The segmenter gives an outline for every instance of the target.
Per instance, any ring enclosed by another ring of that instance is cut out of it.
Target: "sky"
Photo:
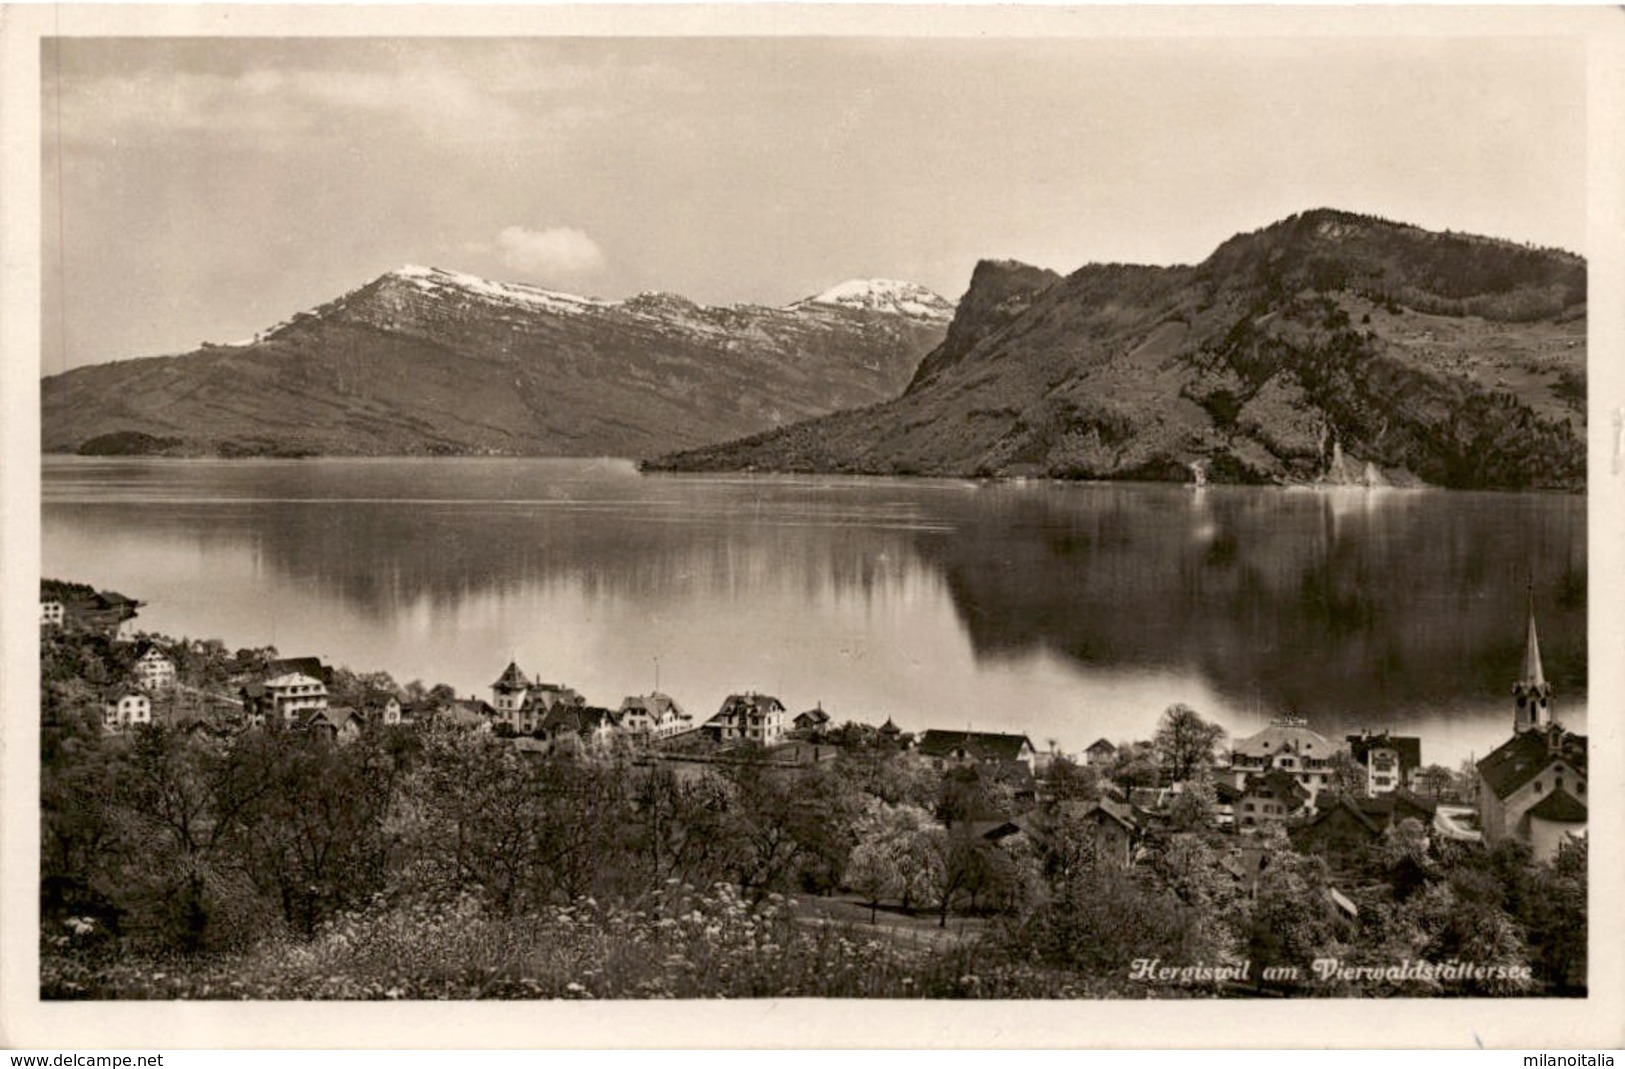
[[[1011,258],[1067,272],[1089,262],[1194,263],[1227,237],[1317,206],[1586,251],[1584,44],[1557,38],[1192,38],[1174,39],[622,38],[62,38],[42,44],[43,375],[82,365],[235,341],[410,262],[614,299],[657,288],[703,302],[784,304],[855,276],[915,280],[956,301],[980,258]]]

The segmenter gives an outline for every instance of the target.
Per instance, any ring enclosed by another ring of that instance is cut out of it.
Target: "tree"
[[[940,792],[935,809],[936,817],[951,829],[956,824],[969,821],[998,819],[1006,813],[1011,793],[997,784],[977,766],[969,765],[948,770],[942,776]]]
[[[1455,775],[1449,769],[1437,764],[1430,764],[1416,772],[1416,781],[1420,791],[1436,801],[1443,797],[1453,796],[1456,792]]]
[[[1050,764],[1045,781],[1046,791],[1050,799],[1058,803],[1076,800],[1092,801],[1100,798],[1100,777],[1096,769],[1085,765],[1080,765],[1065,757],[1058,757]]]
[[[1000,847],[980,836],[950,833],[938,840],[946,851],[942,872],[943,884],[938,893],[939,927],[945,928],[948,914],[955,896],[963,894],[969,897],[969,907],[973,912],[984,902],[1002,908],[1016,897],[1019,889],[1020,877],[1015,861]]]
[[[1358,764],[1347,750],[1337,750],[1330,756],[1327,771],[1327,779],[1323,789],[1333,794],[1351,797],[1360,797],[1366,793],[1367,775],[1365,768]]]
[[[1260,835],[1260,841],[1268,850],[1260,875],[1253,912],[1249,958],[1253,961],[1261,983],[1264,967],[1280,965],[1295,966],[1307,977],[1314,959],[1331,955],[1337,944],[1337,935],[1327,902],[1328,874],[1323,859],[1295,854],[1281,829],[1273,828]]]
[[[1140,740],[1132,743],[1123,743],[1115,750],[1110,768],[1110,778],[1122,788],[1128,790],[1138,787],[1155,787],[1160,781],[1160,759],[1152,742]]]
[[[877,801],[872,803],[856,826],[857,843],[847,867],[847,885],[870,899],[872,916],[879,897],[897,897],[906,911],[918,904],[931,904],[943,884],[947,853],[945,832],[924,809],[910,805],[891,806]]]
[[[727,787],[716,774],[708,772],[695,781],[684,783],[667,766],[657,766],[637,780],[631,797],[637,825],[634,839],[651,875],[650,884],[676,879],[693,886],[707,886],[724,875],[722,862],[725,854],[724,819],[727,806]]]
[[[903,886],[903,878],[889,843],[884,837],[869,836],[861,839],[853,851],[846,868],[846,882],[851,889],[862,895],[871,908],[871,924],[875,924],[878,905],[881,900],[900,896]]]
[[[1214,822],[1217,803],[1217,796],[1213,783],[1204,773],[1186,781],[1185,789],[1174,795],[1169,808],[1169,821],[1172,828],[1178,831],[1196,831],[1210,826]]]
[[[1564,843],[1551,863],[1536,867],[1530,878],[1530,891],[1525,896],[1520,918],[1527,930],[1538,974],[1554,993],[1567,995],[1584,994],[1587,989],[1587,840]]]
[[[1197,772],[1214,764],[1217,748],[1224,735],[1223,727],[1205,720],[1195,711],[1182,703],[1167,707],[1161,718],[1153,743],[1162,768],[1170,781],[1176,783],[1188,780]]]

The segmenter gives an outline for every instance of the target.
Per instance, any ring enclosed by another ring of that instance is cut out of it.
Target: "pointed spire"
[[[1539,649],[1533,597],[1533,585],[1531,579],[1529,588],[1526,645],[1523,668],[1522,680],[1530,685],[1538,687],[1546,685]]]
[[[1553,690],[1545,678],[1539,650],[1537,630],[1534,610],[1533,581],[1531,575],[1528,590],[1528,615],[1524,661],[1521,678],[1513,686],[1516,709],[1514,723],[1515,733],[1538,729],[1551,721],[1549,705]]]

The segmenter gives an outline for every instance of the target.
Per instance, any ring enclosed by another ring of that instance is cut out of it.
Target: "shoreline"
[[[1082,477],[1009,473],[915,472],[756,468],[660,466],[658,460],[606,455],[489,453],[266,453],[231,455],[212,453],[181,454],[164,452],[108,454],[41,451],[41,462],[155,461],[239,463],[243,462],[332,461],[534,461],[626,464],[642,476],[725,476],[767,478],[884,479],[912,482],[950,481],[990,486],[1045,485],[1109,485],[1180,486],[1194,492],[1215,488],[1339,491],[1424,492],[1557,495],[1587,497],[1590,485],[1577,488],[1557,487],[1450,487],[1420,482],[1388,485],[1341,482],[1238,481],[1210,478],[1201,486],[1186,480],[1100,476]]]

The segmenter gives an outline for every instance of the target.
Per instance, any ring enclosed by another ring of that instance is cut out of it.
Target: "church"
[[[1552,687],[1545,679],[1540,655],[1533,602],[1531,595],[1522,676],[1514,686],[1514,732],[1511,738],[1477,763],[1479,814],[1485,842],[1492,847],[1509,838],[1529,844],[1535,861],[1550,861],[1565,841],[1585,837],[1587,818],[1587,738],[1567,732],[1552,716]]]

